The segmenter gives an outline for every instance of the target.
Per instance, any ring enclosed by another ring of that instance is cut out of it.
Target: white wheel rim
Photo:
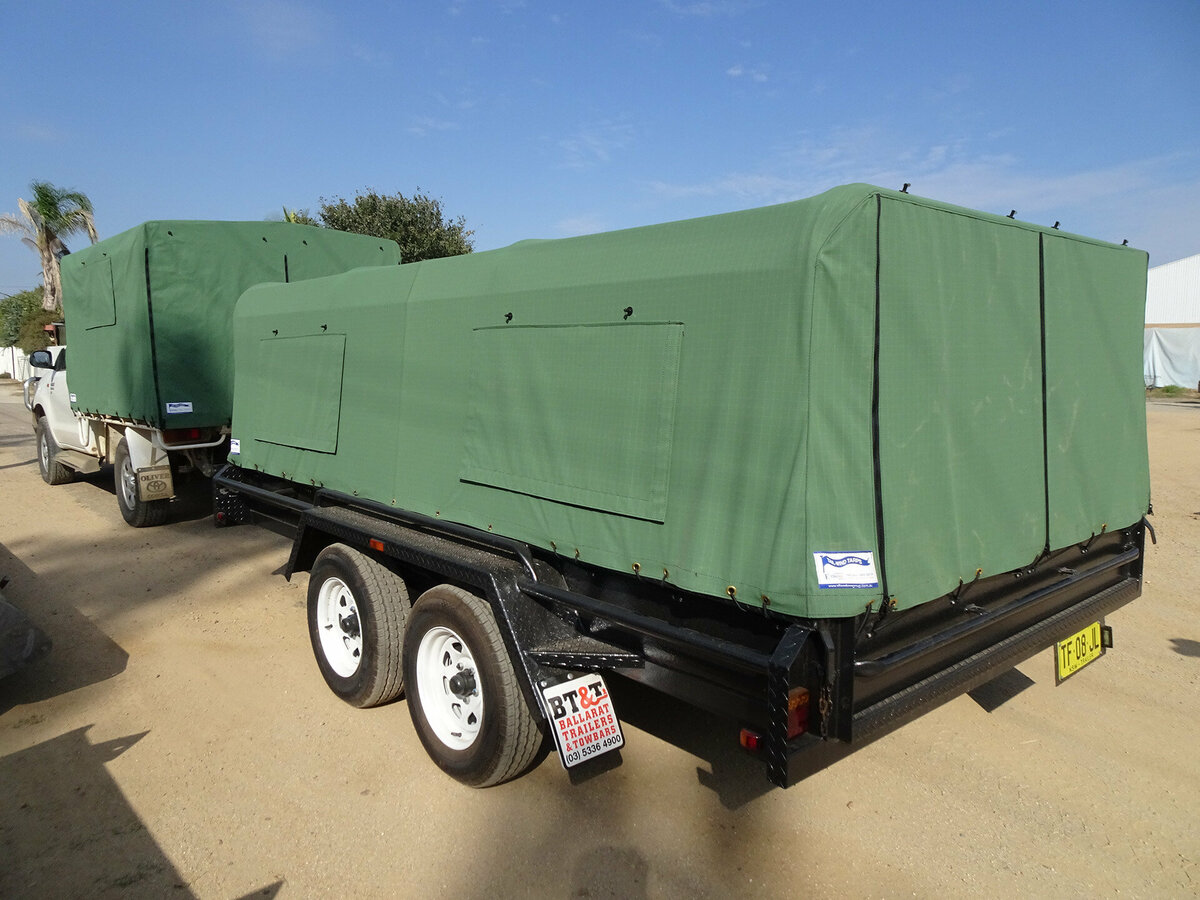
[[[43,471],[49,471],[50,459],[48,438],[43,429],[39,442],[39,455],[42,465]]]
[[[437,625],[422,636],[418,651],[416,666],[417,688],[424,717],[439,740],[452,750],[466,750],[477,740],[482,722],[484,700],[477,668],[469,647],[453,630]]]
[[[339,677],[350,677],[357,671],[361,662],[363,643],[359,613],[353,594],[345,582],[335,577],[327,578],[319,589],[316,606],[317,627],[322,651],[326,661]]]
[[[127,455],[122,461],[118,482],[126,507],[131,510],[136,507],[137,499],[137,478],[130,459]]]

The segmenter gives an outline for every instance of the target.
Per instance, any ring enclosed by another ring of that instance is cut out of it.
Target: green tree
[[[31,353],[35,350],[42,349],[52,344],[52,335],[45,330],[45,326],[59,319],[59,310],[35,309],[33,313],[22,321],[16,345],[26,353]]]
[[[82,193],[57,187],[47,182],[35,181],[30,184],[32,200],[18,199],[20,214],[0,214],[0,231],[20,234],[24,242],[39,254],[43,271],[43,308],[52,311],[61,307],[61,284],[59,259],[70,252],[63,237],[85,231],[93,244],[98,240],[91,201]]]
[[[395,240],[400,245],[401,259],[405,263],[470,253],[473,249],[472,230],[468,230],[463,215],[451,220],[445,216],[440,199],[431,198],[418,189],[410,199],[402,195],[381,195],[373,190],[360,191],[351,203],[341,197],[330,200],[322,198],[319,212],[322,223],[329,228]]]
[[[24,322],[42,311],[43,289],[40,287],[9,296],[0,301],[0,347],[17,346]]]

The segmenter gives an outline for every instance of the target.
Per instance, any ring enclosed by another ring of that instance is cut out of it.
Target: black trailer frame
[[[254,521],[293,538],[285,575],[309,570],[321,549],[342,542],[380,561],[420,591],[445,582],[470,590],[491,605],[530,709],[540,713],[539,688],[561,680],[568,672],[611,671],[726,718],[758,735],[770,782],[785,788],[937,706],[980,685],[1128,603],[1141,594],[1145,519],[1040,557],[1022,569],[965,584],[941,598],[904,611],[867,608],[855,618],[801,619],[681,591],[664,581],[592,567],[503,536],[318,487],[309,488],[229,464],[214,477],[215,516],[218,526]],[[788,701],[794,688],[805,688],[815,704],[806,733],[788,739]]]

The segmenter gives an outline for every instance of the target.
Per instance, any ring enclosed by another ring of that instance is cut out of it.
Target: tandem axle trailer
[[[331,625],[339,640],[351,634],[361,642],[362,660],[388,655],[386,621],[408,626],[395,666],[394,691],[362,693],[361,686],[330,685],[349,702],[366,706],[395,699],[404,683],[421,740],[439,765],[466,783],[484,786],[520,775],[554,733],[554,716],[564,710],[545,699],[557,684],[586,682],[591,673],[620,676],[727,720],[730,737],[764,762],[771,784],[788,787],[915,718],[1092,626],[1140,594],[1145,525],[1141,520],[1031,562],[1027,567],[967,584],[936,600],[909,610],[867,607],[855,618],[802,619],[682,592],[644,572],[614,573],[498,535],[326,489],[308,488],[229,465],[215,476],[217,525],[257,522],[294,539],[285,573],[314,572],[309,591],[310,619],[329,578],[350,583],[343,559],[367,574],[353,614]],[[413,702],[413,684],[429,676],[402,659],[420,652],[422,636],[412,632],[409,609],[385,610],[424,596],[477,599],[473,614],[490,615],[498,639],[470,648],[476,671],[504,670],[494,684],[519,696],[485,697],[481,717],[522,705],[533,712],[537,740],[517,729],[488,743],[491,755],[465,761],[437,739],[436,711]],[[313,647],[329,681],[328,651],[314,632]],[[403,592],[386,590],[399,581]]]
[[[373,706],[405,695],[416,731],[437,765],[469,785],[493,785],[524,772],[552,742],[568,769],[620,748],[625,738],[607,682],[619,675],[656,691],[669,715],[678,701],[722,715],[743,747],[764,759],[771,782],[785,786],[1051,646],[1059,680],[1096,661],[1112,642],[1104,617],[1140,594],[1149,482],[1141,362],[1147,256],[1140,251],[867,185],[847,185],[795,203],[579,238],[522,242],[500,250],[247,289],[233,310],[234,384],[229,465],[216,477],[218,522],[260,520],[285,528],[294,541],[286,572],[309,571],[308,628],[319,668],[333,692],[355,706]]]

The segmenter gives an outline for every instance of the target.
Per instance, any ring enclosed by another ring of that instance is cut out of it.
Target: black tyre
[[[118,444],[113,458],[115,485],[118,505],[125,522],[134,527],[151,527],[163,524],[167,519],[169,500],[144,501],[139,498],[137,476],[132,464],[126,439],[123,437]]]
[[[404,673],[402,659],[405,629],[410,607],[405,581],[384,566],[362,553],[342,544],[333,544],[322,551],[314,563],[308,589],[308,617],[310,638],[319,667],[326,682],[334,693],[352,706],[366,708],[389,702],[402,694]]]
[[[522,774],[536,759],[544,739],[538,721],[527,704],[489,604],[474,595],[453,586],[441,585],[424,593],[414,605],[405,642],[405,673],[410,713],[417,732],[427,752],[443,771],[466,785],[486,788]]]
[[[71,468],[55,462],[54,458],[59,449],[43,417],[38,417],[35,426],[35,433],[39,470],[42,478],[47,484],[56,485],[67,483],[73,480],[74,472]]]

